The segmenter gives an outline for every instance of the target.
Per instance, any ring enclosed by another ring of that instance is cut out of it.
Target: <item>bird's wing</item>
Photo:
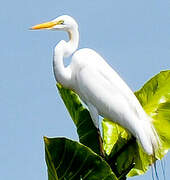
[[[79,72],[77,75],[78,93],[80,96],[86,103],[89,102],[95,106],[99,111],[100,115],[102,115],[106,117],[106,115],[114,116],[115,120],[117,119],[119,122],[120,118],[120,117],[124,117],[128,118],[127,114],[131,114],[131,118],[133,113],[135,113],[140,116],[140,111],[144,112],[143,111],[138,101],[133,93],[123,80],[120,77],[105,61],[98,61],[97,64],[95,62],[95,66],[89,65],[84,66]],[[110,118],[112,117],[108,117],[106,118]]]
[[[132,91],[120,76],[104,61],[99,61],[100,65],[98,66],[98,70],[112,86],[115,86],[122,96],[126,99],[129,104],[129,106],[131,106],[139,118],[144,120],[146,116],[142,107],[138,100]]]
[[[76,91],[79,95],[82,100],[88,105],[88,102],[95,107],[100,115],[111,120],[116,122],[122,126],[127,129],[137,138],[144,149],[148,154],[153,154],[154,149],[153,148],[157,147],[157,136],[152,125],[148,119],[148,117],[144,111],[142,107],[133,93],[123,80],[120,77],[104,60],[100,59],[91,64],[91,60],[78,70],[75,78],[77,83],[75,87],[77,87]]]

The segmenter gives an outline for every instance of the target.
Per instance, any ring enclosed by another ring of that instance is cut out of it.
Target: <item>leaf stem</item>
[[[107,162],[110,166],[113,172],[115,173],[119,180],[126,180],[126,176],[129,172],[134,166],[135,164],[133,159],[132,162],[129,167],[120,174],[117,169],[116,159],[131,145],[136,142],[136,140],[133,136],[129,141],[116,152],[112,157],[108,157],[106,161],[107,161]]]
[[[103,140],[101,136],[101,134],[99,128],[97,130],[99,142],[100,152],[100,156],[105,159],[105,154],[103,146]]]

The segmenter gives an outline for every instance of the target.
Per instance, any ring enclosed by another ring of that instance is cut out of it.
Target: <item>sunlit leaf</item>
[[[138,91],[135,94],[139,100],[146,112],[150,117],[152,117],[154,125],[159,136],[160,136],[163,147],[162,150],[162,156],[165,154],[170,147],[170,70],[166,70],[168,71],[163,71],[161,72],[150,80]]]
[[[64,138],[49,138],[45,137],[44,139],[45,145],[45,151],[46,159],[48,170],[48,176],[49,180],[79,180],[83,179],[90,180],[97,180],[101,179],[106,180],[117,180],[116,176],[115,175],[112,171],[109,165],[99,156],[87,147],[77,142]]]
[[[123,128],[117,124],[106,119],[105,118],[102,122],[103,131],[104,137],[104,148],[108,156],[108,160],[107,161],[118,177],[125,173],[126,172],[130,175],[132,176],[140,174],[142,174],[146,171],[147,171],[148,167],[151,163],[153,159],[144,152],[143,150],[133,137]],[[132,169],[129,167],[133,167]],[[129,171],[126,170],[130,169],[129,170]]]
[[[91,118],[88,110],[82,105],[80,100],[78,96],[72,91],[63,87],[59,84],[57,84],[58,89],[66,107],[73,121],[77,128],[77,132],[79,136],[79,141],[83,144],[89,147],[95,152],[98,154],[100,154],[100,144],[98,136],[97,130],[94,125]]]
[[[150,164],[154,161],[152,157],[147,155],[136,141],[134,141],[127,131],[118,125],[105,119],[104,119],[102,123],[103,128],[104,140],[104,148],[106,152],[109,156],[109,163],[112,168],[116,168],[116,172],[119,176],[122,173],[134,162],[135,164],[134,168],[130,171],[129,176],[139,175],[146,172]],[[153,119],[153,123],[159,136],[160,136],[162,144],[162,148],[158,155],[157,153],[157,158],[162,158],[170,147],[170,71],[163,71],[154,77],[150,80],[138,91],[135,94],[138,99],[146,112]]]

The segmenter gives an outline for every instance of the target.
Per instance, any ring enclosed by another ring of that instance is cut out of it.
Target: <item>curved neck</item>
[[[67,57],[71,56],[76,50],[78,48],[79,40],[79,33],[77,27],[76,29],[72,29],[67,31],[69,35],[69,41],[67,42],[63,41],[63,40],[59,42],[55,48],[54,52],[53,67],[55,77],[56,81],[63,85],[63,86],[67,88],[71,88],[71,78],[72,72],[70,66],[65,67],[64,64],[64,58]]]
[[[74,53],[78,47],[79,43],[79,33],[77,28],[75,29],[73,29],[69,31],[67,31],[69,35],[69,41],[67,43],[67,49],[68,51],[65,55],[65,57],[68,57]]]

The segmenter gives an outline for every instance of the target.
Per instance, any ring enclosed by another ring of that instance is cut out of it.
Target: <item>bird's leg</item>
[[[100,130],[101,129],[97,128],[98,137],[100,149],[100,156],[104,158],[105,158],[105,154],[103,146],[103,140],[101,136]]]
[[[100,149],[100,157],[101,155],[104,159],[105,155],[103,147],[103,142],[99,128],[99,116],[98,111],[95,106],[89,103],[87,103],[87,105],[89,109],[90,115],[94,124],[97,129],[99,143]]]

